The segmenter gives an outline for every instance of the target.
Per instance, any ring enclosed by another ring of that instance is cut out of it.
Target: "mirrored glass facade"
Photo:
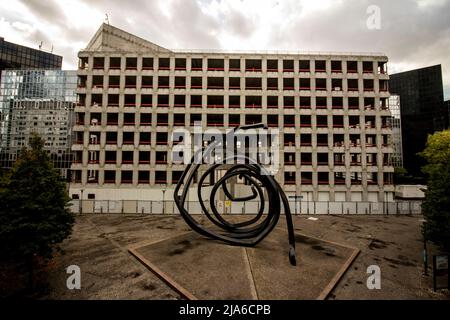
[[[73,113],[76,100],[76,92],[77,80],[76,71],[48,70],[34,69],[36,70],[10,70],[4,71],[1,78],[0,95],[0,160],[2,168],[11,168],[20,150],[28,145],[30,135],[34,132],[39,134],[45,141],[45,147],[49,152],[56,168],[61,169],[61,173],[65,178],[70,179],[68,172],[72,158],[71,148],[72,138]]]

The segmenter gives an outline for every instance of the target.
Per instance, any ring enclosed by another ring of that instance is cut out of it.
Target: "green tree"
[[[422,205],[423,212],[425,219],[422,229],[425,239],[432,241],[442,250],[450,252],[450,130],[445,130],[428,136],[426,148],[420,155],[427,160],[427,164],[422,169],[428,178],[427,187],[425,194],[425,199]]]
[[[46,260],[52,258],[54,251],[62,241],[70,235],[74,221],[74,217],[68,206],[70,199],[67,192],[65,184],[60,177],[58,172],[53,166],[47,153],[43,148],[45,142],[38,136],[34,134],[30,140],[30,148],[22,150],[4,184],[4,188],[0,192],[0,253],[3,257],[27,264],[29,273],[29,285],[32,286],[34,261],[38,257]]]

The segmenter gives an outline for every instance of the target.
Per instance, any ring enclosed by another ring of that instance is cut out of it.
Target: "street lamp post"
[[[165,212],[165,194],[166,190],[164,186],[162,190],[163,195],[162,202],[163,202],[162,213],[164,216]]]
[[[80,190],[81,194],[80,199],[80,204],[79,213],[82,214],[83,212],[83,195],[84,189],[82,189]]]

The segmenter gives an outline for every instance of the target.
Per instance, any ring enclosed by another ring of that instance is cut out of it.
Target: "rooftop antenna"
[[[43,41],[41,41],[39,45],[39,50],[41,50],[43,43]]]
[[[105,22],[109,25],[110,25],[109,18],[107,13],[105,13],[106,18],[105,16]]]

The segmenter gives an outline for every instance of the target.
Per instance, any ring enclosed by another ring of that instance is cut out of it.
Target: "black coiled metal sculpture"
[[[292,266],[296,266],[295,241],[292,218],[287,197],[277,181],[260,165],[253,159],[247,159],[249,163],[238,163],[231,165],[227,164],[225,158],[222,162],[210,164],[198,180],[197,195],[203,212],[210,221],[223,232],[217,232],[206,228],[195,220],[185,207],[186,198],[195,175],[203,164],[194,163],[195,154],[177,183],[174,194],[174,200],[181,215],[190,228],[204,236],[222,241],[229,244],[251,247],[255,246],[267,236],[275,227],[279,219],[282,205],[283,205],[287,225],[289,246],[289,260]],[[260,203],[258,213],[250,220],[239,223],[232,223],[223,218],[216,208],[216,194],[221,186],[225,195],[230,201],[239,202],[252,200],[259,197]],[[226,181],[234,177],[244,178],[251,186],[252,194],[244,197],[234,197],[226,186]],[[203,183],[208,176],[226,165],[226,173],[212,186],[209,202],[210,212],[206,206],[202,194]],[[264,124],[255,124],[246,126],[236,127],[233,132],[256,128],[265,128]],[[211,141],[209,145],[201,150],[204,155],[217,146],[217,142]],[[268,206],[267,214],[264,215],[265,207],[264,188],[267,196]],[[238,160],[240,156],[234,154],[234,160]]]

